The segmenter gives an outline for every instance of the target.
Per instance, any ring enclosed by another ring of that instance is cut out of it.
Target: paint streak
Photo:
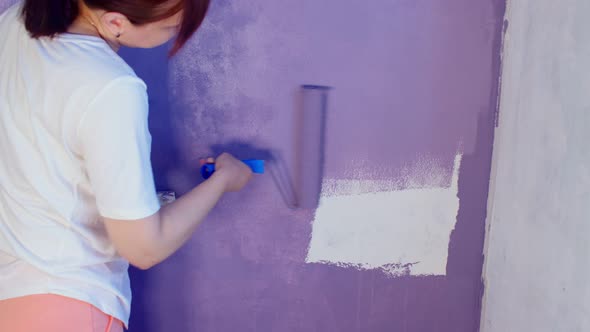
[[[14,0],[0,0],[0,13],[1,13],[13,4],[17,2]]]
[[[449,188],[428,187],[425,179],[442,179],[445,175],[438,174],[436,169],[420,167],[419,171],[411,172],[417,176],[402,179],[410,188],[390,191],[373,191],[391,186],[391,182],[337,180],[335,185],[329,187],[327,193],[323,196],[313,222],[312,237],[306,261],[351,266],[362,269],[381,269],[385,272],[397,275],[401,274],[418,275],[444,275],[446,271],[447,251],[451,232],[455,226],[457,213],[459,209],[458,184],[461,155],[455,157],[453,177]],[[422,188],[415,188],[421,185],[426,186]]]
[[[459,153],[452,162],[453,167],[448,167],[439,160],[426,156],[417,157],[406,165],[400,170],[396,172],[399,176],[389,178],[381,179],[387,172],[387,167],[373,168],[366,166],[364,162],[350,162],[342,178],[327,178],[323,181],[321,195],[328,197],[333,196],[395,191],[410,189],[447,188],[453,185],[453,181],[457,175],[461,153]]]

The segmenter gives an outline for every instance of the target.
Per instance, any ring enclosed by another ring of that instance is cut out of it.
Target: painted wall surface
[[[227,150],[245,158],[276,153],[293,172],[294,119],[300,83],[333,86],[329,96],[325,172],[321,207],[316,211],[287,209],[270,175],[257,177],[243,193],[226,196],[190,242],[178,253],[149,272],[132,271],[135,298],[130,331],[477,331],[479,324],[483,236],[499,69],[499,45],[504,7],[503,1],[450,0],[446,1],[270,1],[240,2],[213,0],[213,5],[201,31],[168,66],[164,66],[165,49],[146,51],[124,51],[124,55],[148,83],[152,108],[150,116],[154,138],[153,160],[159,188],[183,192],[200,181],[195,167],[198,157]]]
[[[492,179],[493,187],[490,193],[490,213],[486,248],[485,282],[486,286],[481,330],[485,332],[538,331],[590,331],[590,267],[589,263],[590,211],[590,95],[590,23],[587,15],[590,11],[590,2],[583,0],[565,0],[558,3],[547,0],[509,1],[507,13],[508,27],[505,41],[501,105],[494,147]]]
[[[289,210],[270,175],[258,176],[243,192],[226,196],[188,244],[166,262],[146,272],[131,270],[134,295],[130,331],[477,331],[479,324],[483,237],[499,70],[499,52],[504,0],[391,0],[357,1],[261,0],[249,2],[214,0],[209,15],[196,37],[169,63],[166,58],[167,46],[151,50],[122,50],[122,55],[147,83],[150,96],[150,127],[153,137],[152,159],[158,188],[183,193],[201,181],[196,167],[198,158],[226,150],[244,158],[276,156],[277,165],[294,172],[294,114],[299,104],[301,83],[333,86],[329,96],[325,164],[321,203],[318,210]]]

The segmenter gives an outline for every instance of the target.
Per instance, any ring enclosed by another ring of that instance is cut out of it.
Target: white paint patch
[[[459,171],[462,155],[457,154],[449,187],[429,185],[423,181],[432,180],[438,185],[446,181],[441,180],[447,172],[435,163],[431,163],[432,168],[418,166],[413,178],[409,175],[398,181],[329,180],[324,183],[320,205],[314,218],[312,236],[306,262],[344,265],[364,269],[381,269],[390,275],[445,275],[450,234],[454,227],[459,206],[459,200],[457,196]]]

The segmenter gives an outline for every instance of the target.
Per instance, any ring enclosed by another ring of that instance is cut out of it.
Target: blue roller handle
[[[252,159],[248,159],[246,160],[242,160],[242,163],[243,162],[250,167],[253,173],[262,174],[264,173],[264,160]],[[201,175],[202,175],[204,179],[208,179],[215,171],[215,164],[213,163],[207,163],[201,167]]]

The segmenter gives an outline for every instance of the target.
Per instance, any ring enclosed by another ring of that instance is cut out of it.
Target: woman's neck
[[[106,33],[101,29],[101,25],[99,22],[99,16],[92,10],[85,5],[83,1],[79,1],[79,15],[70,26],[67,31],[68,33],[86,35],[93,36],[101,38],[116,52],[120,49],[120,44],[116,38],[108,38]]]

